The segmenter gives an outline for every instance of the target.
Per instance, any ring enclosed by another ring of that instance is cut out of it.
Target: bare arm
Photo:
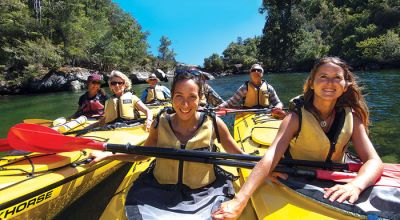
[[[136,108],[140,111],[146,114],[146,130],[149,131],[152,123],[153,115],[151,111],[142,101],[138,101],[137,103],[136,101],[135,108]]]
[[[363,124],[359,117],[353,114],[353,127],[352,142],[355,149],[357,153],[361,159],[364,163],[359,171],[357,176],[350,183],[343,185],[336,185],[326,190],[324,197],[329,199],[331,201],[335,201],[342,202],[348,199],[350,203],[354,203],[358,198],[359,194],[369,186],[373,185],[377,179],[381,176],[383,169],[383,165],[381,160],[374,148],[366,132]]]
[[[282,122],[281,126],[279,128],[277,135],[272,144],[268,149],[266,153],[253,169],[248,179],[234,198],[228,202],[224,202],[216,212],[212,214],[213,219],[234,219],[238,218],[246,205],[251,196],[254,192],[265,180],[268,176],[273,170],[281,158],[286,150],[292,138],[297,131],[299,125],[297,115],[294,113],[290,113]]]

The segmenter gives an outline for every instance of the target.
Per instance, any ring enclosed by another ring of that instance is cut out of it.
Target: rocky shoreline
[[[17,82],[11,83],[5,80],[0,80],[0,95],[10,95],[25,94],[42,93],[62,91],[78,91],[86,89],[86,81],[88,77],[95,70],[90,70],[85,68],[75,67],[61,67],[56,70],[51,71],[42,77],[37,79],[31,80],[27,82]],[[127,74],[130,79],[131,79],[133,84],[137,84],[146,83],[145,81],[151,72],[133,71]],[[163,81],[168,81],[168,77],[173,77],[173,71],[166,73],[160,70],[153,72]],[[107,82],[109,72],[98,72]]]

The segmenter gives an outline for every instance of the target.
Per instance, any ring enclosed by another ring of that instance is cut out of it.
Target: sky
[[[142,30],[150,33],[147,39],[150,45],[149,51],[157,57],[161,36],[166,36],[171,40],[172,44],[169,48],[174,50],[176,54],[176,61],[190,64],[203,65],[204,59],[215,53],[222,55],[223,50],[232,42],[236,42],[238,37],[247,38],[261,35],[265,20],[265,15],[260,14],[257,9],[262,5],[262,0],[112,0],[117,4],[126,12],[130,13],[138,22],[142,26]]]

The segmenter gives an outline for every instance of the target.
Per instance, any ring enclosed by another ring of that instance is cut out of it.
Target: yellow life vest
[[[251,82],[246,82],[247,84],[247,93],[244,102],[244,106],[247,107],[251,108],[257,106],[263,107],[267,107],[270,105],[269,101],[269,97],[270,95],[268,91],[268,84],[264,81],[262,81],[262,83],[260,87],[258,87],[254,86]]]
[[[166,98],[164,94],[161,86],[156,85],[154,88],[148,87],[147,90],[146,104],[151,102],[155,100],[164,101],[166,100]]]
[[[301,125],[300,132],[297,137],[293,138],[290,143],[289,152],[293,159],[298,159],[316,161],[325,161],[328,157],[331,146],[331,143],[327,136],[320,126],[320,124],[313,114],[308,111],[303,107],[301,109],[301,115],[302,119]],[[330,159],[334,162],[344,162],[344,156],[347,145],[351,138],[353,129],[353,116],[351,108],[346,107],[344,110],[345,117],[343,127],[339,127],[340,133],[337,139],[334,151]]]
[[[207,185],[215,181],[216,177],[214,171],[214,165],[201,163],[180,161],[167,159],[157,158],[153,173],[157,181],[161,184],[176,184],[180,182],[186,185],[192,189],[196,189]],[[205,117],[203,122],[198,129],[195,134],[187,143],[188,144],[182,146],[180,142],[176,137],[170,126],[168,119],[167,120],[168,115],[163,114],[159,119],[158,130],[158,137],[157,146],[161,147],[183,149],[192,149],[206,148],[210,149],[214,141],[213,138],[213,128],[212,119],[206,116]],[[178,174],[182,171],[181,175]]]
[[[137,119],[137,114],[135,114],[135,107],[136,103],[140,100],[137,96],[132,94],[131,92],[126,92],[128,93],[124,93],[121,97],[117,98],[118,97],[113,96],[108,99],[105,104],[105,114],[104,112],[105,119],[105,123],[108,123],[113,121],[118,118],[129,120]]]

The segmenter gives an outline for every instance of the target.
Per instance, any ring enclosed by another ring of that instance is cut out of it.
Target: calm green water
[[[397,129],[400,125],[400,110],[397,108],[400,103],[400,70],[395,70],[391,71],[386,71],[357,73],[361,84],[364,88],[364,92],[371,112],[372,125],[370,129],[372,142],[385,162],[400,162],[400,148],[397,146],[400,141],[400,133]],[[76,110],[78,98],[84,92],[60,92],[58,93],[24,96],[14,96],[0,97],[0,137],[6,137],[8,131],[10,127],[26,118],[31,118],[54,119],[58,117],[67,116],[71,114]],[[274,87],[282,101],[286,104],[293,97],[302,92],[302,86],[308,73],[292,73],[290,74],[270,74],[265,77]],[[248,79],[248,75],[239,75],[237,76],[226,76],[209,82],[218,93],[225,99],[229,98],[243,82]],[[139,96],[146,85],[134,85],[134,90]],[[233,116],[228,116],[223,118],[229,126],[233,124]]]

